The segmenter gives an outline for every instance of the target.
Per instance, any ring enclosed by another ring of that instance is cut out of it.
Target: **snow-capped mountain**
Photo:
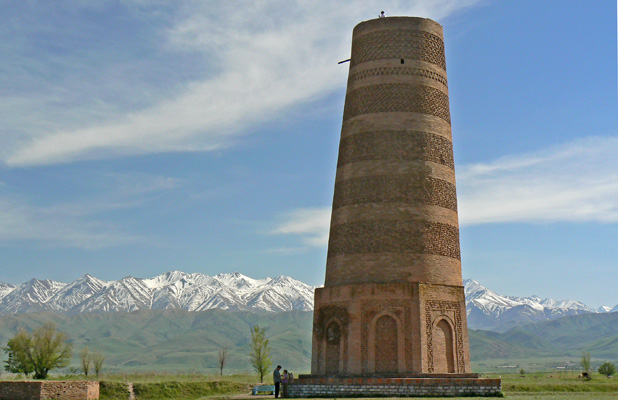
[[[514,326],[532,322],[548,320],[570,315],[618,311],[618,305],[612,309],[608,307],[592,308],[578,301],[572,300],[556,300],[548,298],[543,299],[537,296],[523,297],[507,296],[501,295],[483,286],[476,281],[471,279],[464,280],[468,326],[473,329],[484,329],[500,331],[506,331]]]
[[[274,278],[253,279],[237,272],[210,276],[198,273],[187,273],[179,271],[172,271],[150,278],[126,277],[117,281],[103,281],[88,274],[68,284],[49,280],[34,279],[16,286],[0,282],[0,314],[7,314],[48,311],[72,314],[84,312],[98,313],[143,310],[183,309],[190,311],[202,311],[210,309],[239,310],[262,312],[275,312],[295,310],[313,311],[313,297],[315,288],[287,276],[278,276]],[[594,309],[578,301],[570,300],[557,300],[535,296],[521,297],[500,295],[471,279],[464,280],[468,326],[473,329],[484,329],[503,331],[520,324],[553,319],[563,316],[590,313],[617,312],[618,306]]]
[[[0,312],[5,313],[19,313],[39,311],[43,311],[47,309],[45,305],[55,293],[62,289],[67,284],[51,280],[39,280],[34,278],[24,283],[16,286],[9,292],[0,299]]]
[[[219,274],[213,277],[198,273],[186,273],[179,271],[173,271],[151,278],[143,279],[132,277],[126,277],[117,281],[105,281],[86,275],[69,284],[47,280],[42,281],[34,279],[16,286],[0,283],[0,313],[5,314],[44,311],[54,311],[63,313],[131,311],[137,310],[178,308],[190,311],[201,311],[214,308],[230,310],[243,310],[265,312],[275,312],[295,310],[309,311],[313,309],[313,293],[315,288],[286,276],[279,276],[275,278],[254,279],[238,273]]]

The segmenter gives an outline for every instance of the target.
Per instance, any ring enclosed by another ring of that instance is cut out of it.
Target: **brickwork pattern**
[[[332,321],[326,329],[326,372],[329,374],[338,374],[339,370],[341,347],[341,327],[339,323]]]
[[[0,383],[0,400],[35,400],[52,399],[75,400],[95,400],[99,399],[99,381],[6,381]]]
[[[448,87],[447,80],[445,76],[436,72],[422,68],[400,67],[380,67],[363,70],[352,74],[351,73],[348,79],[348,86],[357,81],[378,76],[417,76],[432,79]]]
[[[397,323],[394,318],[388,315],[382,315],[375,323],[375,339],[374,343],[375,359],[375,373],[385,373],[389,372],[394,373],[398,373],[398,360],[399,356],[398,349],[398,336]]]
[[[351,67],[367,61],[391,59],[401,59],[420,60],[434,64],[446,71],[444,43],[441,38],[431,33],[425,31],[404,29],[391,29],[389,30],[376,31],[362,36],[353,40],[352,47]]]
[[[368,131],[345,137],[340,141],[338,167],[355,162],[373,160],[380,160],[425,161],[434,162],[454,169],[453,146],[451,141],[441,136],[426,132],[416,131]]]
[[[424,113],[438,117],[451,124],[448,94],[429,86],[397,83],[388,83],[361,87],[347,93],[345,102],[343,120],[347,120],[356,116],[371,113],[404,112]]]
[[[465,397],[473,396],[486,397],[502,397],[501,379],[459,378],[450,378],[446,379],[436,378],[344,378],[337,379],[314,378],[312,379],[300,379],[288,385],[288,393],[290,398],[306,398],[317,397],[321,398],[338,397]]]
[[[421,254],[431,254],[454,258],[460,261],[459,238],[459,228],[445,224],[420,220],[409,220],[385,221],[377,220],[375,221],[358,221],[332,226],[328,248],[328,258],[340,255],[345,255],[363,253],[400,252],[411,252]]]
[[[400,354],[395,357],[398,363],[400,357],[403,357],[404,370],[412,371],[412,347],[411,338],[404,333],[412,331],[410,300],[390,299],[375,300],[362,300],[361,305],[361,369],[363,373],[369,373],[371,370],[370,365],[369,349],[370,343],[369,339],[370,335],[370,330],[374,330],[374,356],[378,354],[378,344],[382,342],[377,338],[376,329],[372,322],[379,313],[387,311],[391,314],[395,315],[403,326],[402,332],[404,335],[403,340],[404,344]],[[397,343],[399,338],[392,338],[393,342]],[[394,329],[397,329],[396,324]]]
[[[418,174],[381,175],[352,178],[336,183],[333,204],[333,210],[349,205],[373,203],[404,203],[408,205],[434,205],[457,211],[456,188],[454,184],[443,180],[424,176],[427,172],[420,170]]]

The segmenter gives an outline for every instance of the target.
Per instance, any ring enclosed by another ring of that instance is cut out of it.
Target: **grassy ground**
[[[542,393],[588,393],[592,392],[605,393],[613,393],[618,399],[618,379],[609,379],[598,374],[592,374],[592,380],[588,381],[578,379],[577,374],[553,373],[537,373],[533,374],[506,374],[501,376],[503,391],[507,394]],[[491,374],[483,375],[483,377],[497,377],[500,375]]]
[[[178,374],[142,373],[140,374],[118,374],[101,376],[101,399],[128,400],[128,383],[132,383],[134,393],[137,399],[199,399],[217,397],[226,399],[235,395],[248,393],[253,385],[260,381],[255,375],[228,375],[224,376],[193,374]]]
[[[212,400],[248,400],[269,399],[273,396],[252,396],[248,394],[252,386],[259,382],[259,378],[254,375],[243,374],[218,376],[214,375],[171,373],[138,373],[134,374],[105,374],[100,377],[101,385],[101,400],[128,400],[128,383],[132,383],[137,400],[143,399]],[[618,379],[608,379],[598,374],[593,374],[593,379],[589,381],[578,379],[575,373],[538,372],[531,374],[482,374],[483,377],[492,378],[501,377],[505,398],[516,400],[601,400],[618,399]],[[84,376],[55,376],[54,379],[84,379]],[[272,377],[267,376],[264,383],[272,383]]]

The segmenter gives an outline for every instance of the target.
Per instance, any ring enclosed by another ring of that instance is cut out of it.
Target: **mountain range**
[[[557,300],[549,298],[541,298],[537,296],[521,297],[501,295],[483,286],[472,278],[464,281],[468,326],[472,329],[480,329],[504,332],[516,326],[534,322],[553,320],[561,317],[592,313],[618,312],[618,304],[614,307],[600,307],[596,309],[576,300]]]
[[[116,312],[123,311],[181,309],[189,311],[202,311],[212,309],[219,309],[236,311],[277,312],[297,310],[308,311],[313,310],[313,297],[314,287],[286,276],[278,276],[274,278],[253,279],[237,272],[217,275],[213,277],[198,273],[186,273],[178,271],[172,271],[151,278],[143,279],[129,276],[117,281],[105,281],[87,274],[69,284],[50,280],[33,279],[18,285],[0,283],[0,314],[12,314],[50,311],[67,314]]]
[[[18,285],[0,283],[0,314],[15,314],[50,311],[63,314],[126,312],[149,310],[179,309],[189,311],[203,311],[213,309],[259,312],[313,311],[313,295],[315,287],[286,276],[271,278],[254,279],[237,272],[210,276],[198,273],[187,273],[179,271],[172,271],[150,278],[126,277],[117,281],[105,281],[87,274],[70,283],[33,279]],[[535,296],[526,297],[504,296],[489,289],[472,279],[464,280],[468,326],[472,329],[482,329],[503,332],[520,325],[550,320],[565,316],[593,313],[618,312],[618,306],[594,308],[575,300],[557,300]]]

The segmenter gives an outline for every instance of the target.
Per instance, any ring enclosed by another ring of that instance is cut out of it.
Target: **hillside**
[[[273,362],[285,365],[291,370],[306,370],[310,364],[311,348],[312,313],[298,311],[267,314],[213,310],[195,312],[173,309],[157,311],[148,310],[129,313],[81,314],[70,316],[51,313],[31,313],[0,317],[0,343],[4,344],[19,328],[33,329],[48,321],[56,321],[59,329],[68,332],[74,344],[75,353],[85,345],[94,350],[101,350],[107,357],[105,364],[107,369],[153,370],[195,370],[212,372],[217,367],[217,353],[222,348],[227,348],[229,359],[226,369],[250,371],[249,359],[250,326],[257,324],[267,329],[272,348],[271,357]],[[75,354],[73,365],[79,365]]]
[[[0,342],[2,346],[20,328],[33,329],[48,321],[55,321],[61,330],[68,332],[77,352],[84,346],[106,353],[106,370],[196,370],[212,373],[216,368],[218,351],[225,346],[229,353],[228,371],[250,371],[249,356],[250,326],[257,324],[266,328],[271,342],[273,361],[297,372],[309,371],[311,351],[312,312],[296,311],[277,313],[255,313],[244,311],[209,310],[197,312],[175,309],[109,313],[83,313],[69,316],[50,312],[19,314],[0,317]],[[593,357],[611,360],[618,360],[618,313],[577,315],[515,328],[503,333],[478,330],[469,330],[472,361],[534,357],[580,356],[582,350],[590,351]],[[78,365],[76,357],[73,365]]]

